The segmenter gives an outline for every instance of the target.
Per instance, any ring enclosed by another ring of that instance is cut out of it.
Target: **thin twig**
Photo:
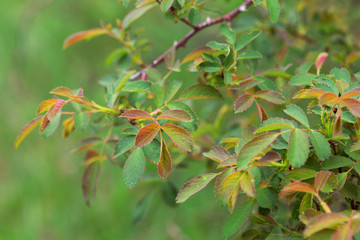
[[[246,0],[246,2],[241,5],[237,8],[231,12],[221,17],[220,17],[213,19],[208,18],[205,22],[198,24],[193,26],[193,29],[178,42],[173,43],[176,51],[179,47],[184,47],[189,40],[195,35],[202,30],[211,26],[225,21],[229,22],[234,18],[241,13],[246,11],[248,7],[252,5],[253,4],[252,0]],[[142,70],[134,74],[131,78],[131,79],[135,79],[139,77],[145,69],[152,68],[153,68],[160,64],[160,63],[164,62],[167,50],[166,52],[153,61]]]

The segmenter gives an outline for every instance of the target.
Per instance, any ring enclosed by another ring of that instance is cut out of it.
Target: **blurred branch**
[[[220,17],[213,19],[208,18],[205,22],[195,25],[190,25],[194,28],[178,42],[173,43],[176,50],[181,47],[185,47],[186,43],[195,35],[202,30],[209,27],[214,25],[225,21],[230,22],[234,18],[241,13],[246,11],[248,7],[252,5],[253,4],[252,0],[246,0],[246,2],[241,5],[237,8],[231,12],[221,17]],[[153,61],[142,70],[134,74],[131,78],[131,79],[135,79],[142,75],[145,69],[157,67],[160,63],[164,62],[167,50],[166,52]]]

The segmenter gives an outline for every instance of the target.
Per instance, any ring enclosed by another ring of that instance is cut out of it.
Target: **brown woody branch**
[[[221,17],[220,17],[213,19],[208,18],[205,22],[195,25],[190,24],[192,25],[190,26],[194,28],[178,42],[173,43],[176,51],[179,47],[184,47],[189,40],[195,35],[202,30],[211,26],[225,21],[229,22],[234,18],[241,13],[246,11],[248,7],[252,5],[253,4],[252,0],[246,0],[246,2],[241,5],[237,8],[231,12]],[[134,74],[131,78],[131,79],[135,79],[144,74],[144,70],[149,68],[153,68],[160,64],[160,63],[164,62],[167,50],[166,52],[153,61],[142,70]]]

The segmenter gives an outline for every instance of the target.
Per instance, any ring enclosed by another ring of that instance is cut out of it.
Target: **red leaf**
[[[124,117],[130,119],[147,119],[154,120],[154,117],[152,116],[147,112],[142,110],[134,109],[132,110],[127,110],[119,116],[122,117]]]
[[[315,65],[317,70],[317,74],[319,75],[321,68],[324,62],[328,56],[328,53],[324,52],[323,52],[319,54],[316,60],[316,61]]]
[[[290,195],[297,192],[303,192],[307,193],[316,194],[316,192],[312,186],[310,184],[302,182],[296,181],[293,182],[288,184],[281,190],[281,191],[279,195],[279,199],[281,199]]]
[[[62,108],[65,103],[65,101],[61,99],[57,99],[57,100],[54,105],[50,107],[47,114],[47,117],[49,121],[52,121],[54,118],[59,112]]]
[[[338,96],[336,94],[328,92],[327,92],[323,94],[319,97],[319,103],[320,105],[324,105],[332,103],[338,102]]]
[[[44,101],[39,104],[41,105],[39,105],[37,110],[37,114],[40,114],[46,111],[56,103],[59,99],[47,99],[49,100],[44,100]]]
[[[160,158],[157,170],[158,170],[159,175],[164,179],[171,173],[172,167],[172,161],[171,156],[169,152],[165,142],[163,138],[161,141]]]
[[[168,120],[186,122],[191,122],[192,120],[192,119],[191,115],[187,112],[183,110],[177,109],[172,109],[174,110],[169,110],[162,113],[157,119],[161,119]]]
[[[340,98],[342,99],[346,98],[350,98],[355,96],[360,95],[360,87],[356,88],[355,88],[348,91],[342,94]]]
[[[345,98],[347,99],[341,99],[341,101],[349,110],[353,115],[359,118],[360,118],[360,102],[358,100],[350,98]]]
[[[43,116],[41,121],[40,130],[42,132],[44,131],[50,122],[50,120],[49,120],[47,115],[49,114],[47,114]]]
[[[254,97],[248,94],[243,94],[236,99],[234,107],[235,113],[243,112],[244,111],[251,107],[254,101]]]
[[[64,87],[59,87],[54,89],[49,93],[61,96],[70,97],[75,97],[73,91],[68,88]]]
[[[260,104],[256,103],[260,119],[260,122],[262,122],[268,119],[268,116],[264,109]]]
[[[341,109],[340,107],[337,113],[337,116],[334,122],[333,129],[332,133],[334,137],[335,137],[341,134],[342,132],[342,124],[341,113],[342,115],[341,110]]]
[[[158,133],[160,129],[159,125],[156,123],[152,123],[140,129],[140,130],[136,136],[135,141],[135,145],[138,147],[142,147],[148,144],[155,138]]]
[[[93,37],[105,34],[107,31],[106,29],[96,28],[94,29],[93,29],[76,33],[69,36],[65,41],[63,47],[65,49],[74,44],[85,39],[89,39]]]
[[[174,124],[165,124],[161,126],[161,128],[171,139],[175,145],[176,147],[185,152],[189,152],[192,150],[193,144],[193,139],[191,135],[184,129]]]
[[[16,149],[26,136],[38,125],[39,125],[42,119],[42,117],[41,116],[34,119],[33,119],[22,128],[24,129],[22,129],[14,142],[14,148]]]

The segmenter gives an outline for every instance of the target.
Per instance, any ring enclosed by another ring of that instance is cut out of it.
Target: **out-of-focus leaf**
[[[254,177],[247,171],[245,171],[242,175],[240,180],[240,184],[243,191],[250,197],[255,197],[256,193],[254,182]]]
[[[92,164],[88,165],[84,172],[82,179],[82,187],[83,197],[85,202],[89,207],[91,203],[95,198],[96,194],[96,189],[99,176],[101,168],[101,164],[98,162],[93,162]]]
[[[88,124],[89,120],[89,118],[88,113],[84,112],[79,112],[74,115],[74,120],[75,128],[80,131],[81,131],[85,130]]]
[[[74,119],[73,116],[63,121],[63,138],[65,138],[69,136],[75,129]]]
[[[171,6],[173,4],[174,0],[162,0],[161,3],[160,7],[162,11],[163,12],[167,12]]]
[[[122,24],[124,29],[128,28],[132,22],[133,22],[139,18],[143,15],[149,10],[158,4],[153,3],[155,4],[151,4],[138,8],[137,8],[133,10],[129,13],[126,16],[123,20]]]
[[[33,119],[23,127],[23,128],[19,134],[14,142],[14,148],[16,149],[23,140],[35,127],[39,125],[42,120],[42,116],[40,116],[38,117]]]
[[[123,169],[123,177],[126,185],[131,189],[135,187],[135,186],[139,181],[144,172],[145,166],[146,160],[145,162],[145,157],[141,148],[136,148],[131,154],[128,159],[127,159]]]
[[[334,75],[334,77],[338,80],[344,80],[349,83],[351,83],[351,77],[349,71],[344,68],[333,68],[330,73]]]
[[[266,2],[267,6],[271,21],[274,23],[277,23],[280,15],[280,6],[278,0],[266,0]]]
[[[237,57],[237,60],[254,59],[263,58],[263,55],[257,51],[248,51],[246,52],[245,52],[241,54]]]
[[[171,101],[171,100],[175,95],[178,91],[182,85],[182,81],[178,80],[167,80],[165,84],[165,100],[164,98],[165,103],[167,103]]]
[[[349,220],[349,217],[345,215],[342,213],[325,213],[318,216],[311,218],[311,219],[304,232],[304,237],[309,237],[314,234],[322,230],[327,229],[332,229]]]
[[[107,30],[102,28],[97,28],[93,29],[76,33],[69,36],[64,42],[63,48],[65,49],[74,44],[78,42],[86,39],[89,40],[94,37],[102,35],[107,33]]]
[[[253,201],[250,201],[244,204],[243,204],[237,208],[235,210],[225,221],[223,229],[223,235],[225,239],[229,239],[230,238],[243,227],[247,220],[251,214],[253,205]]]
[[[341,115],[341,108],[340,108],[337,113],[337,115],[335,119],[332,131],[332,135],[335,137],[339,136],[342,132],[342,127],[343,125],[341,117],[342,113]]]
[[[350,98],[345,98],[347,99],[342,99],[341,101],[348,109],[353,115],[359,118],[360,118],[360,102],[358,100]]]
[[[350,147],[350,150],[351,152],[360,150],[360,141],[359,141],[355,143]]]
[[[50,121],[52,121],[55,117],[61,110],[63,106],[66,102],[65,101],[61,99],[57,99],[57,100],[49,109],[47,115],[47,119]]]
[[[161,108],[163,106],[164,102],[164,92],[163,88],[158,84],[154,83],[153,82],[152,87],[154,98],[155,105],[159,108]]]
[[[58,113],[48,124],[44,130],[43,129],[42,136],[45,138],[43,139],[47,139],[53,134],[60,124],[61,118],[61,113]]]
[[[64,87],[58,87],[54,89],[49,93],[56,95],[68,97],[73,97],[75,95],[73,91],[68,88]]]
[[[195,60],[195,59],[200,57],[203,53],[211,53],[217,51],[211,48],[206,46],[201,46],[203,47],[199,47],[193,50],[187,55],[184,58],[181,63],[182,64]]]
[[[328,56],[328,53],[324,52],[323,52],[319,54],[316,60],[315,64],[317,71],[317,75],[321,74],[320,73],[320,71],[324,62]]]
[[[243,34],[236,43],[236,50],[238,51],[245,47],[247,45],[252,41],[258,37],[261,33],[261,31],[257,30],[252,32]]]
[[[236,36],[235,32],[232,30],[230,26],[226,24],[222,24],[220,27],[220,31],[225,38],[226,42],[232,45],[235,44]]]
[[[58,100],[59,99],[47,99],[49,100],[44,100],[43,103],[42,101],[38,107],[37,112],[37,114],[40,114],[46,111],[55,104]]]
[[[203,153],[203,156],[207,157],[215,161],[220,162],[221,162],[231,157],[231,154],[224,148],[220,146],[215,146],[208,152]]]
[[[271,209],[278,201],[278,195],[275,191],[270,188],[266,188],[262,189],[257,192],[257,196],[256,200],[260,207],[267,208]]]
[[[319,192],[320,190],[324,185],[327,181],[331,174],[331,172],[329,171],[321,171],[317,173],[314,181],[314,188],[316,192]]]
[[[257,92],[253,95],[257,98],[259,98],[272,103],[277,104],[283,104],[284,102],[283,98],[280,92],[275,91],[271,90],[262,90]]]
[[[132,220],[134,224],[138,224],[142,222],[146,217],[149,211],[151,205],[153,201],[154,193],[155,192],[152,192],[144,197],[138,202],[134,211],[133,218]]]
[[[180,191],[179,192],[176,198],[176,202],[178,203],[182,203],[184,202],[190,197],[204,188],[208,185],[208,183],[218,175],[218,173],[208,173],[195,177],[184,184]]]
[[[190,23],[194,25],[198,24],[200,22],[201,18],[199,10],[196,8],[191,8],[191,10],[190,10],[188,18]]]
[[[129,83],[122,88],[122,91],[129,92],[146,92],[151,93],[152,91],[151,82],[147,81],[144,81],[141,80],[137,81],[133,81]]]
[[[212,73],[213,72],[218,72],[222,70],[223,69],[222,65],[218,64],[220,63],[212,62],[204,62],[199,65],[202,70],[206,72]]]

